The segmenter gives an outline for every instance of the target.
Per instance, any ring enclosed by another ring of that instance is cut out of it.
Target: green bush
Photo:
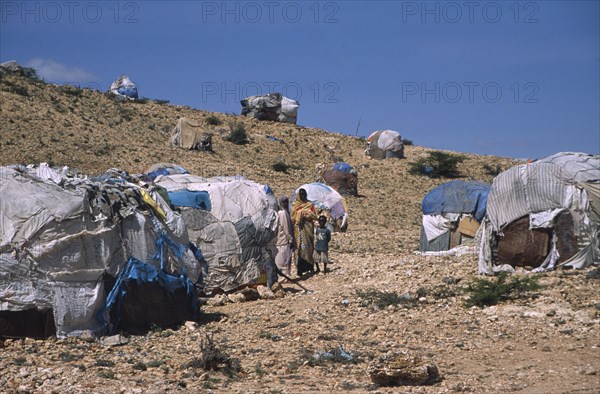
[[[209,125],[212,125],[217,126],[222,124],[223,123],[221,119],[214,115],[211,115],[207,117],[206,120]]]
[[[230,134],[224,140],[240,145],[249,143],[245,129],[243,123],[237,122],[233,122],[229,124]]]
[[[385,308],[391,305],[397,305],[402,304],[403,306],[410,307],[415,305],[415,300],[413,297],[402,295],[392,292],[371,289],[367,290],[357,290],[355,294],[363,300],[363,306],[374,305],[381,309]]]
[[[501,166],[499,165],[491,166],[493,165],[485,164],[483,167],[484,171],[487,175],[496,176],[502,172],[503,171]]]
[[[406,139],[402,139],[402,142],[404,146],[413,146],[414,144],[412,140]]]
[[[272,166],[271,166],[274,171],[281,172],[287,172],[287,170],[291,167],[283,161],[279,160],[278,161],[272,164]]]
[[[455,178],[460,176],[457,166],[465,160],[466,156],[452,154],[439,151],[434,151],[424,158],[420,158],[413,162],[409,163],[409,173],[416,175],[425,175],[434,178],[444,177]]]
[[[477,306],[481,307],[498,304],[502,301],[519,298],[526,293],[538,290],[542,288],[538,281],[537,277],[533,276],[528,276],[524,277],[514,276],[507,280],[508,276],[507,272],[501,272],[495,280],[481,279],[477,279],[466,287],[465,291],[470,294],[468,299],[465,300],[465,307]]]
[[[22,70],[23,75],[28,78],[35,80],[40,80],[40,78],[38,74],[36,69],[28,67],[23,67]]]

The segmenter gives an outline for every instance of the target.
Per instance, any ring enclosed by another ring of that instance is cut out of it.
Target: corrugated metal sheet
[[[421,226],[421,230],[419,250],[420,252],[433,251],[444,251],[449,250],[450,243],[451,239],[451,233],[449,231],[429,242],[427,239],[423,226]]]
[[[581,182],[587,182],[600,178],[600,159],[589,155],[568,153],[561,153],[539,161],[513,167],[497,176],[493,183],[487,203],[487,215],[494,229],[498,231],[515,220],[530,213],[559,208],[571,209],[575,199],[569,197],[574,193],[574,186]]]

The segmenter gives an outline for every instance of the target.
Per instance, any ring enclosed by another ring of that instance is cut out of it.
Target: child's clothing
[[[331,234],[330,230],[326,227],[325,228],[317,227],[315,231],[316,235],[315,240],[315,251],[324,252],[328,252],[328,245],[331,239]]]
[[[329,264],[328,255],[328,245],[331,239],[331,234],[330,230],[326,227],[322,228],[318,226],[315,231],[315,245],[313,257],[318,272],[320,271],[319,267],[319,263],[322,263],[324,268],[324,273],[326,270],[328,262]]]

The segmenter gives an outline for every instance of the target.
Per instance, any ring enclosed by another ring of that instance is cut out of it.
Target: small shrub
[[[157,99],[152,100],[157,104],[169,104],[170,102],[169,100]]]
[[[206,122],[210,125],[212,125],[217,126],[222,124],[223,123],[221,119],[214,115],[211,115],[206,118]]]
[[[332,341],[336,341],[340,339],[339,336],[327,334],[319,334],[316,338],[317,340]]]
[[[81,354],[74,354],[67,352],[61,352],[58,357],[60,361],[67,362],[76,361],[81,360],[84,356]]]
[[[107,367],[112,367],[116,364],[115,363],[109,360],[97,359],[95,364],[96,366]]]
[[[414,144],[412,140],[406,139],[402,139],[402,142],[404,146],[413,146]]]
[[[136,362],[132,367],[134,370],[145,371],[147,370],[147,365],[142,362]]]
[[[420,158],[413,162],[409,163],[409,172],[414,175],[425,175],[434,178],[444,177],[455,178],[460,176],[457,166],[465,160],[466,156],[452,154],[439,151],[434,151],[424,158]]]
[[[399,295],[394,292],[381,291],[372,289],[370,290],[357,290],[356,292],[357,296],[363,300],[363,306],[366,306],[370,304],[374,305],[379,308],[382,309],[391,305],[397,305],[401,304],[404,306],[414,306],[415,302],[414,298],[409,296]]]
[[[436,287],[435,287],[429,291],[429,293],[433,298],[437,300],[440,299],[445,299],[449,298],[454,297],[460,294],[460,289],[456,289],[446,285],[440,285]]]
[[[286,173],[290,166],[283,161],[278,161],[274,163],[271,166],[274,171],[278,172],[282,172]]]
[[[492,176],[496,176],[502,172],[503,171],[501,166],[497,164],[495,167],[491,165],[487,164],[486,163],[483,167],[484,172],[488,175]]]
[[[150,100],[150,99],[146,97],[142,97],[137,99],[134,101],[136,103],[145,104],[151,101]]]
[[[225,139],[225,140],[233,143],[239,145],[245,144],[249,143],[244,125],[240,122],[233,122],[229,124],[230,133]]]
[[[18,86],[19,85],[15,85],[7,87],[5,91],[16,94],[21,96],[28,97],[29,95],[29,93],[26,87]]]
[[[28,67],[23,67],[22,70],[23,77],[24,76],[31,79],[39,81],[41,80],[38,74],[36,69]]]
[[[76,86],[68,85],[62,85],[60,88],[61,91],[66,94],[71,96],[78,97],[82,95],[83,91],[83,90]]]
[[[181,366],[184,368],[200,368],[207,371],[211,370],[216,371],[224,371],[226,374],[231,375],[241,371],[240,360],[232,358],[221,350],[218,349],[211,336],[207,335],[200,341],[200,356],[194,358]]]
[[[281,336],[274,334],[271,333],[267,331],[261,331],[259,335],[259,338],[270,339],[268,340],[275,341],[279,341],[283,338]]]
[[[300,363],[299,363],[296,361],[290,361],[289,363],[288,361],[287,368],[292,372],[296,372],[300,367]]]
[[[131,109],[124,107],[119,107],[120,117],[127,121],[131,121],[132,120],[134,115],[135,115],[135,111],[134,111]]]
[[[499,302],[511,299],[516,299],[529,292],[538,290],[542,288],[538,281],[537,277],[531,276],[523,277],[515,276],[508,280],[508,274],[502,271],[495,280],[481,279],[477,279],[466,287],[465,291],[470,294],[469,298],[464,302],[466,307],[476,306],[481,307],[498,304]]]
[[[115,379],[114,373],[112,371],[108,370],[103,370],[99,372],[98,372],[97,376],[107,379]]]
[[[162,360],[153,360],[149,362],[148,361],[147,367],[154,368],[160,367],[161,366],[165,364],[166,363]]]

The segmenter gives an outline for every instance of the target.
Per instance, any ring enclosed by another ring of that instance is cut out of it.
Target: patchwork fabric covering
[[[131,81],[127,75],[121,75],[118,79],[111,84],[109,91],[114,94],[118,96],[126,98],[131,100],[138,99],[138,88],[136,84]]]
[[[178,146],[187,149],[192,149],[206,151],[212,151],[212,133],[206,129],[203,125],[193,122],[189,118],[182,117],[178,121],[171,134],[171,144],[174,146]]]
[[[550,230],[551,238],[544,261],[540,265],[539,270],[551,269],[558,265],[576,268],[581,268],[600,263],[599,239],[600,219],[600,157],[581,153],[562,152],[538,161],[513,167],[497,176],[493,183],[487,203],[487,212],[479,247],[479,272],[490,273],[498,269],[492,255],[497,238],[502,237],[510,224],[523,217],[529,218],[529,230],[542,228]],[[572,237],[576,238],[577,252],[571,257],[574,242]]]
[[[337,162],[326,167],[321,174],[320,178],[322,182],[332,187],[342,195],[350,195],[357,196],[358,194],[357,188],[358,184],[358,175],[356,170],[348,164],[343,162]]]
[[[296,124],[297,120],[299,104],[298,102],[289,98],[283,96],[279,93],[272,93],[266,95],[250,96],[241,101],[242,108],[241,113],[242,115],[255,118],[259,120],[266,120],[277,121]]]
[[[265,263],[275,258],[273,253],[277,205],[274,194],[268,186],[259,184],[241,177],[228,177],[204,178],[192,175],[168,175],[155,178],[156,184],[168,190],[172,203],[178,207],[186,224],[190,239],[196,246],[206,262],[204,277],[198,284],[207,295],[217,290],[232,291],[242,286],[256,283],[265,270]],[[180,195],[187,195],[192,203],[180,203]]]
[[[120,171],[113,170],[97,178],[81,178],[72,174],[65,168],[56,171],[44,165],[37,167],[12,166],[0,168],[0,311],[17,311],[35,310],[52,312],[58,337],[77,336],[85,332],[95,335],[105,334],[114,326],[109,317],[102,314],[106,307],[106,297],[111,288],[105,285],[121,274],[130,258],[144,262],[167,274],[194,280],[199,276],[199,267],[193,254],[188,248],[189,241],[182,218],[170,209],[155,191],[144,189],[128,181]],[[179,316],[183,321],[190,316]]]
[[[317,209],[323,211],[324,215],[329,217],[329,223],[332,224],[335,230],[346,231],[348,224],[348,216],[344,198],[334,189],[322,183],[314,182],[315,183],[305,184],[296,189],[290,199],[290,206],[291,206],[297,195],[299,189],[305,189],[307,193],[307,199],[312,202]]]
[[[390,158],[404,158],[404,145],[400,133],[393,130],[382,130],[373,132],[367,139],[367,144],[365,154],[375,159],[380,160]]]

